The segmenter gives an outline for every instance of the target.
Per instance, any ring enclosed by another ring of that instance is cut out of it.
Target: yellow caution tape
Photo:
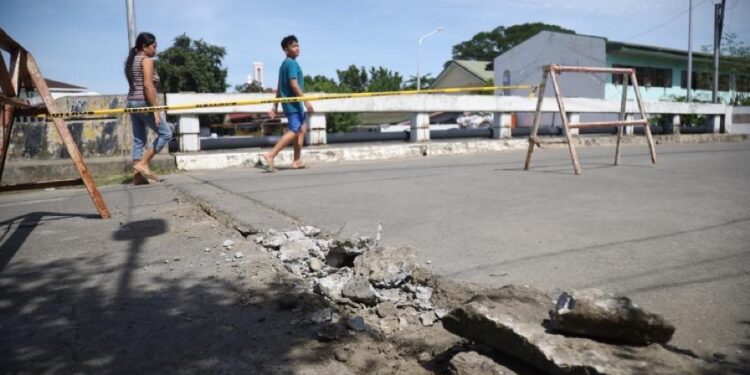
[[[200,103],[144,107],[130,108],[120,108],[74,112],[65,112],[42,115],[38,117],[61,118],[90,116],[113,115],[129,113],[135,113],[176,110],[207,108],[231,106],[251,105],[313,101],[373,97],[441,93],[478,92],[499,90],[522,89],[530,89],[529,96],[533,96],[538,85],[509,85],[507,86],[465,87],[434,89],[374,92],[319,95],[296,97],[244,100],[224,102]]]

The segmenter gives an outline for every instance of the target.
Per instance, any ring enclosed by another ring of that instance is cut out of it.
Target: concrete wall
[[[129,115],[120,115],[105,118],[91,119],[68,119],[66,123],[84,158],[96,157],[129,156],[132,150],[132,129]],[[33,118],[23,117],[17,117],[14,124],[9,147],[8,162],[27,160],[44,160],[67,159],[69,156],[52,121],[39,121]],[[57,99],[56,103],[59,111],[82,111],[115,108],[123,108],[126,104],[126,95],[104,95],[102,96],[70,96]],[[150,140],[154,137],[153,132],[149,132]]]
[[[510,85],[531,84],[538,84],[542,78],[543,66],[553,64],[579,66],[602,67],[606,66],[605,39],[597,37],[565,34],[543,31],[494,59],[494,79],[497,84],[505,84],[503,77],[505,70],[510,71],[511,78]],[[605,83],[603,79],[587,78],[581,73],[568,73],[560,75],[560,85],[565,97],[604,98]],[[555,96],[550,80],[544,96]],[[527,95],[523,90],[513,90],[510,95]]]

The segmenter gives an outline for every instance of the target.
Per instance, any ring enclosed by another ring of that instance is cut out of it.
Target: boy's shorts
[[[298,134],[301,130],[304,125],[305,119],[305,112],[292,112],[285,115],[288,120],[288,129],[293,132]]]

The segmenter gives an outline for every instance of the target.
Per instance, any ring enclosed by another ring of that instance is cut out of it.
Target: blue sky
[[[162,49],[168,47],[176,36],[186,32],[189,37],[226,47],[228,53],[223,63],[229,70],[228,81],[232,86],[244,82],[255,61],[264,62],[266,69],[266,85],[275,86],[277,69],[284,56],[279,45],[281,37],[293,33],[300,38],[302,53],[298,60],[307,74],[335,77],[335,71],[353,64],[360,66],[383,66],[407,76],[416,74],[417,38],[442,25],[445,30],[426,40],[422,46],[421,71],[437,76],[445,61],[450,59],[452,46],[469,39],[478,32],[528,22],[541,22],[557,24],[583,34],[603,36],[608,39],[687,50],[687,14],[688,0],[320,0],[316,1],[302,0],[135,0],[137,30],[155,33]],[[84,86],[104,94],[124,93],[128,89],[121,69],[127,50],[125,0],[0,0],[0,27],[33,53],[46,77]],[[694,0],[693,46],[695,50],[712,43],[713,23],[713,0]],[[734,32],[745,45],[750,45],[750,0],[727,0],[726,31]]]

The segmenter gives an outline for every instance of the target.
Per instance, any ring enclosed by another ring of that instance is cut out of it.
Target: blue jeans
[[[146,127],[150,128],[157,133],[157,137],[154,141],[152,147],[157,153],[163,149],[172,138],[172,132],[166,120],[165,112],[161,112],[161,120],[159,126],[156,125],[153,112],[145,112],[141,113],[130,113],[133,132],[133,150],[132,155],[134,160],[141,160],[143,154],[144,146],[147,140],[147,134]],[[149,106],[146,101],[128,101],[127,108],[144,107]]]

